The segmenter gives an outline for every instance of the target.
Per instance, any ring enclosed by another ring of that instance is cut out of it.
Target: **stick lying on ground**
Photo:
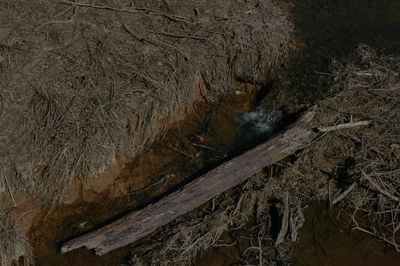
[[[190,211],[228,189],[239,184],[255,173],[272,164],[303,148],[313,141],[317,135],[307,124],[311,121],[315,113],[316,105],[305,112],[289,129],[270,140],[241,155],[234,158],[224,163],[185,186],[180,190],[141,210],[135,211],[120,219],[102,228],[67,242],[62,247],[60,252],[64,253],[82,247],[86,247],[90,249],[95,249],[96,255],[102,255],[116,249],[127,245],[153,232],[160,227],[169,223],[179,216]]]
[[[325,127],[323,128],[318,128],[318,131],[321,132],[329,132],[337,130],[345,129],[350,128],[361,126],[365,126],[370,124],[372,122],[370,121],[360,121],[358,122],[351,122],[337,125]]]

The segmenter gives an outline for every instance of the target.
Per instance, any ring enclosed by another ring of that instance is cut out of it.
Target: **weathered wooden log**
[[[104,227],[69,241],[62,246],[61,251],[63,253],[82,247],[86,247],[90,249],[95,249],[96,255],[102,255],[116,249],[127,245],[153,232],[160,227],[169,223],[179,216],[190,211],[228,189],[243,182],[250,176],[261,170],[265,167],[274,163],[292,154],[296,151],[304,147],[314,140],[317,135],[307,124],[315,116],[315,106],[305,112],[289,129],[266,142],[224,163],[188,184],[181,189],[155,203],[115,221]]]

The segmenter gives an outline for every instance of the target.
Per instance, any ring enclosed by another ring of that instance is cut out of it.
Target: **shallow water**
[[[360,265],[372,266],[379,265],[386,266],[399,265],[400,259],[400,253],[396,252],[393,248],[389,248],[368,235],[354,231],[343,231],[345,221],[335,219],[338,213],[335,209],[330,210],[325,202],[313,202],[304,211],[306,221],[300,231],[298,237],[298,241],[295,245],[291,265],[312,266],[345,266],[352,265],[356,266]],[[252,245],[248,239],[253,224],[241,230],[228,232],[223,235],[221,243],[229,243],[240,242],[234,246],[229,246],[215,247],[208,250],[195,264],[200,266],[217,265],[243,265],[242,256],[243,252]],[[254,260],[252,265],[258,265],[258,261]],[[269,247],[261,246],[265,250],[269,250]]]
[[[293,264],[298,265],[330,265],[334,266],[357,265],[388,265],[399,265],[400,259],[400,253],[396,252],[393,247],[386,247],[384,243],[379,242],[368,235],[357,231],[344,231],[346,220],[337,220],[337,210],[333,210],[329,211],[327,204],[324,202],[313,202],[305,211],[306,221],[300,231],[299,240],[295,247]]]

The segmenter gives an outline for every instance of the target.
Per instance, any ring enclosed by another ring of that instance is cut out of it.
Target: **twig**
[[[192,145],[198,147],[211,150],[215,151],[221,154],[222,155],[226,156],[226,154],[222,152],[217,149],[207,146],[195,143],[192,143]]]
[[[193,156],[189,154],[179,150],[171,145],[169,145],[169,147],[178,152],[179,153],[180,153],[192,159],[193,159]]]
[[[46,221],[48,217],[55,207],[56,206],[56,202],[59,200],[56,196],[53,200],[51,205],[48,211],[47,212],[47,213],[43,219],[44,220]]]
[[[382,236],[374,230],[376,232],[372,232],[363,228],[358,225],[358,223],[355,218],[355,215],[358,210],[356,207],[356,209],[352,215],[352,220],[355,225],[356,226],[351,229],[353,230],[357,230],[365,233],[376,237],[381,240],[393,246],[396,250],[398,252],[400,251],[400,247],[399,246],[396,242],[388,240],[385,236]]]
[[[262,238],[259,237],[258,239],[259,247],[259,266],[263,266],[263,262],[262,249]]]
[[[282,224],[281,229],[278,235],[277,239],[275,243],[275,246],[277,246],[281,243],[282,243],[284,239],[288,229],[289,210],[289,194],[290,193],[286,192],[286,196],[284,204],[284,213],[282,219]]]
[[[372,122],[370,121],[360,121],[358,122],[351,122],[337,125],[320,128],[318,128],[318,131],[321,132],[329,132],[344,129],[356,127],[361,126],[365,126],[370,124]]]
[[[332,179],[331,178],[328,182],[328,195],[329,207],[332,206],[331,195],[331,190],[330,186],[331,186]]]
[[[356,182],[355,182],[351,185],[342,193],[335,199],[333,200],[332,205],[335,205],[336,204],[345,198],[356,186]]]
[[[291,238],[292,242],[295,242],[297,239],[299,229],[302,227],[305,221],[304,215],[302,212],[301,207],[301,203],[302,202],[298,201],[296,207],[293,208],[291,212],[290,210],[290,222],[291,234]]]
[[[154,183],[144,187],[145,188],[139,189],[139,190],[127,193],[127,195],[137,194],[147,190],[162,183],[166,181],[166,176],[163,176],[160,180]]]
[[[314,71],[314,73],[321,75],[334,76],[332,73],[328,73],[324,72]]]
[[[397,197],[393,195],[387,191],[383,189],[377,184],[374,182],[373,181],[370,176],[365,173],[364,170],[361,170],[362,176],[370,183],[373,188],[377,190],[377,191],[383,195],[384,195],[395,201],[400,202],[400,198]]]
[[[58,13],[54,16],[55,18],[60,16],[69,11],[73,8],[73,6],[69,6],[68,8]]]
[[[50,21],[40,25],[33,30],[35,31],[43,27],[44,26],[54,24],[67,24],[75,22],[73,18],[66,20],[60,20]]]
[[[50,21],[40,25],[33,30],[35,31],[44,26],[54,24],[67,24],[75,22],[74,19],[78,11],[78,8],[79,4],[84,4],[88,1],[83,1],[79,3],[75,2],[71,2],[71,6],[67,9],[55,15],[55,17],[59,16],[68,11],[72,9],[73,9],[73,13],[71,17],[70,17],[66,20],[58,20]]]
[[[242,200],[243,200],[244,196],[244,194],[242,194],[234,210],[230,216],[231,218],[234,214],[235,215],[239,208]]]
[[[17,207],[17,204],[16,203],[12,192],[11,189],[7,176],[5,166],[3,166],[4,170],[4,176],[7,186],[11,199],[13,203],[13,207]]]
[[[169,37],[178,38],[184,38],[198,40],[208,40],[208,38],[200,36],[183,35],[171,33],[165,32],[159,32],[153,31],[142,29],[138,29],[138,30],[150,33],[155,33],[153,34],[161,35]]]
[[[213,247],[229,247],[233,246],[237,244],[237,243],[236,239],[234,242],[230,243],[229,243],[213,244]]]
[[[153,41],[146,39],[138,37],[133,31],[127,24],[123,24],[123,28],[133,37],[139,41],[143,43],[144,42],[148,42],[146,43],[152,44],[156,46],[159,46],[165,49],[169,48],[168,45],[167,45]]]
[[[56,2],[67,5],[74,5],[82,7],[98,9],[113,11],[119,12],[132,13],[148,13],[157,15],[162,16],[171,20],[184,22],[190,24],[190,22],[184,18],[179,16],[171,15],[166,13],[151,9],[140,7],[135,7],[133,6],[128,9],[118,8],[107,6],[101,6],[89,4],[81,3],[75,3],[70,1],[60,0]]]
[[[375,73],[374,73],[366,71],[359,71],[357,72],[356,72],[351,73],[355,76],[374,76],[377,74]]]

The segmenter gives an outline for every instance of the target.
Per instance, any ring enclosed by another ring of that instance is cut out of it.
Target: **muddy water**
[[[400,259],[400,253],[396,252],[393,248],[386,247],[381,243],[364,233],[343,229],[346,228],[345,221],[341,221],[337,219],[337,210],[329,210],[326,203],[314,202],[305,211],[306,222],[300,231],[300,239],[295,248],[293,264],[298,265],[333,265],[337,266],[344,265],[368,265],[372,266],[379,265],[399,265]]]
[[[386,246],[364,233],[343,229],[347,227],[344,220],[337,219],[338,211],[334,209],[329,210],[326,202],[313,202],[305,210],[306,221],[301,229],[299,233],[299,240],[295,245],[291,265],[320,266],[340,266],[357,265],[373,266],[380,265],[384,266],[399,265],[400,259],[400,254],[392,248]],[[250,247],[254,246],[254,241],[257,237],[253,238],[253,243],[250,242],[251,231],[257,226],[250,223],[247,227],[237,231],[229,231],[224,234],[221,239],[221,243],[238,243],[233,246],[225,246],[210,248],[195,264],[201,266],[216,265],[243,265],[244,259],[243,254]],[[246,262],[254,265],[258,265],[259,261],[255,260]],[[269,250],[270,247],[261,246],[263,250]]]

